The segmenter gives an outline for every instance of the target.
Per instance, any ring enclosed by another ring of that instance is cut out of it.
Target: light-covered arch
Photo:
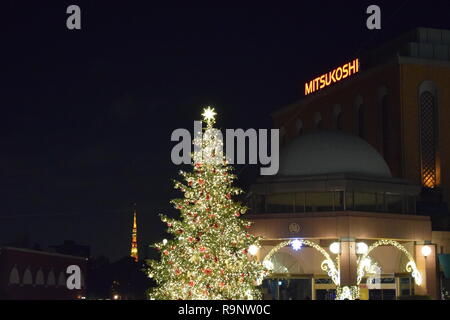
[[[403,245],[398,242],[394,240],[386,239],[381,240],[377,241],[370,246],[369,247],[366,253],[363,254],[360,258],[360,263],[358,264],[358,268],[357,272],[358,276],[358,280],[359,282],[366,272],[365,268],[368,264],[367,259],[370,259],[369,255],[371,251],[380,246],[392,246],[402,252],[406,256],[409,261],[406,265],[406,271],[409,272],[414,279],[416,284],[420,286],[422,283],[422,276],[420,272],[417,268],[416,264],[412,255]]]
[[[313,248],[323,255],[325,259],[321,264],[321,269],[327,272],[328,276],[330,276],[335,285],[339,286],[340,282],[340,278],[338,269],[335,263],[331,258],[327,251],[320,246],[316,243],[312,241],[303,239],[296,239],[284,241],[280,243],[276,246],[271,249],[268,254],[264,257],[263,261],[263,265],[270,270],[270,265],[273,264],[271,260],[274,254],[284,247],[290,245],[294,243],[299,246],[307,246]]]

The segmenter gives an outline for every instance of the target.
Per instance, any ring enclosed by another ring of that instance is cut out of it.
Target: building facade
[[[1,299],[12,300],[60,300],[80,299],[85,297],[86,286],[87,258],[66,255],[41,251],[27,249],[8,247],[0,247],[0,291]],[[76,265],[80,267],[81,273],[81,289],[69,289],[66,283],[68,275],[66,272],[69,265]]]
[[[448,203],[450,196],[450,151],[449,146],[450,94],[450,31],[418,28],[356,59],[351,57],[350,62],[306,83],[304,89],[305,96],[298,101],[273,113],[275,127],[279,128],[283,146],[280,158],[280,169],[276,177],[262,177],[252,188],[252,216],[255,233],[264,237],[259,257],[276,270],[265,285],[267,293],[273,298],[327,298],[334,297],[388,299],[401,296],[426,295],[439,299],[445,278],[440,269],[449,252],[450,237]]]

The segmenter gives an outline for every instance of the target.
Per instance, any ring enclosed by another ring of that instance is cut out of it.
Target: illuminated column
[[[356,245],[354,239],[341,239],[340,246],[340,283],[341,287],[348,286],[357,286],[357,264]]]
[[[438,280],[437,273],[437,265],[436,246],[433,244],[415,244],[415,256],[417,268],[421,272],[422,276],[422,283],[419,287],[416,283],[414,287],[416,295],[428,295],[435,299],[440,299],[439,290]]]

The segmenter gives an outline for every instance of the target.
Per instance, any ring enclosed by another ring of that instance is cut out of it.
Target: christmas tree
[[[215,120],[215,111],[208,107],[202,114],[207,125],[201,137],[194,140],[193,172],[180,172],[185,182],[175,181],[175,187],[184,194],[184,198],[170,201],[180,213],[180,220],[172,219],[161,214],[162,221],[168,226],[168,232],[174,236],[172,240],[165,240],[153,246],[162,253],[160,261],[149,261],[148,275],[156,281],[157,287],[149,291],[150,299],[190,300],[233,299],[261,299],[261,293],[257,287],[267,272],[254,255],[259,247],[258,238],[248,233],[251,223],[239,217],[248,209],[238,202],[234,201],[232,197],[241,193],[241,189],[231,186],[236,176],[231,173],[231,168],[222,152],[222,141],[213,127]]]

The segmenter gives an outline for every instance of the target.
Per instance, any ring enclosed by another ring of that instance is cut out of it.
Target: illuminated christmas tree
[[[232,186],[232,182],[236,178],[222,153],[222,141],[213,127],[215,120],[215,111],[208,107],[202,114],[207,125],[201,138],[194,139],[194,147],[193,172],[180,172],[184,179],[184,183],[175,181],[175,188],[184,193],[184,198],[170,201],[180,213],[180,220],[172,219],[162,215],[162,220],[168,227],[168,233],[173,234],[173,240],[165,240],[153,246],[162,253],[160,261],[149,261],[148,274],[157,282],[157,287],[149,291],[149,299],[193,299],[209,300],[214,299],[261,299],[261,293],[257,287],[267,272],[255,257],[258,247],[258,238],[248,233],[251,223],[239,217],[248,209],[231,198],[241,193],[240,189]]]

